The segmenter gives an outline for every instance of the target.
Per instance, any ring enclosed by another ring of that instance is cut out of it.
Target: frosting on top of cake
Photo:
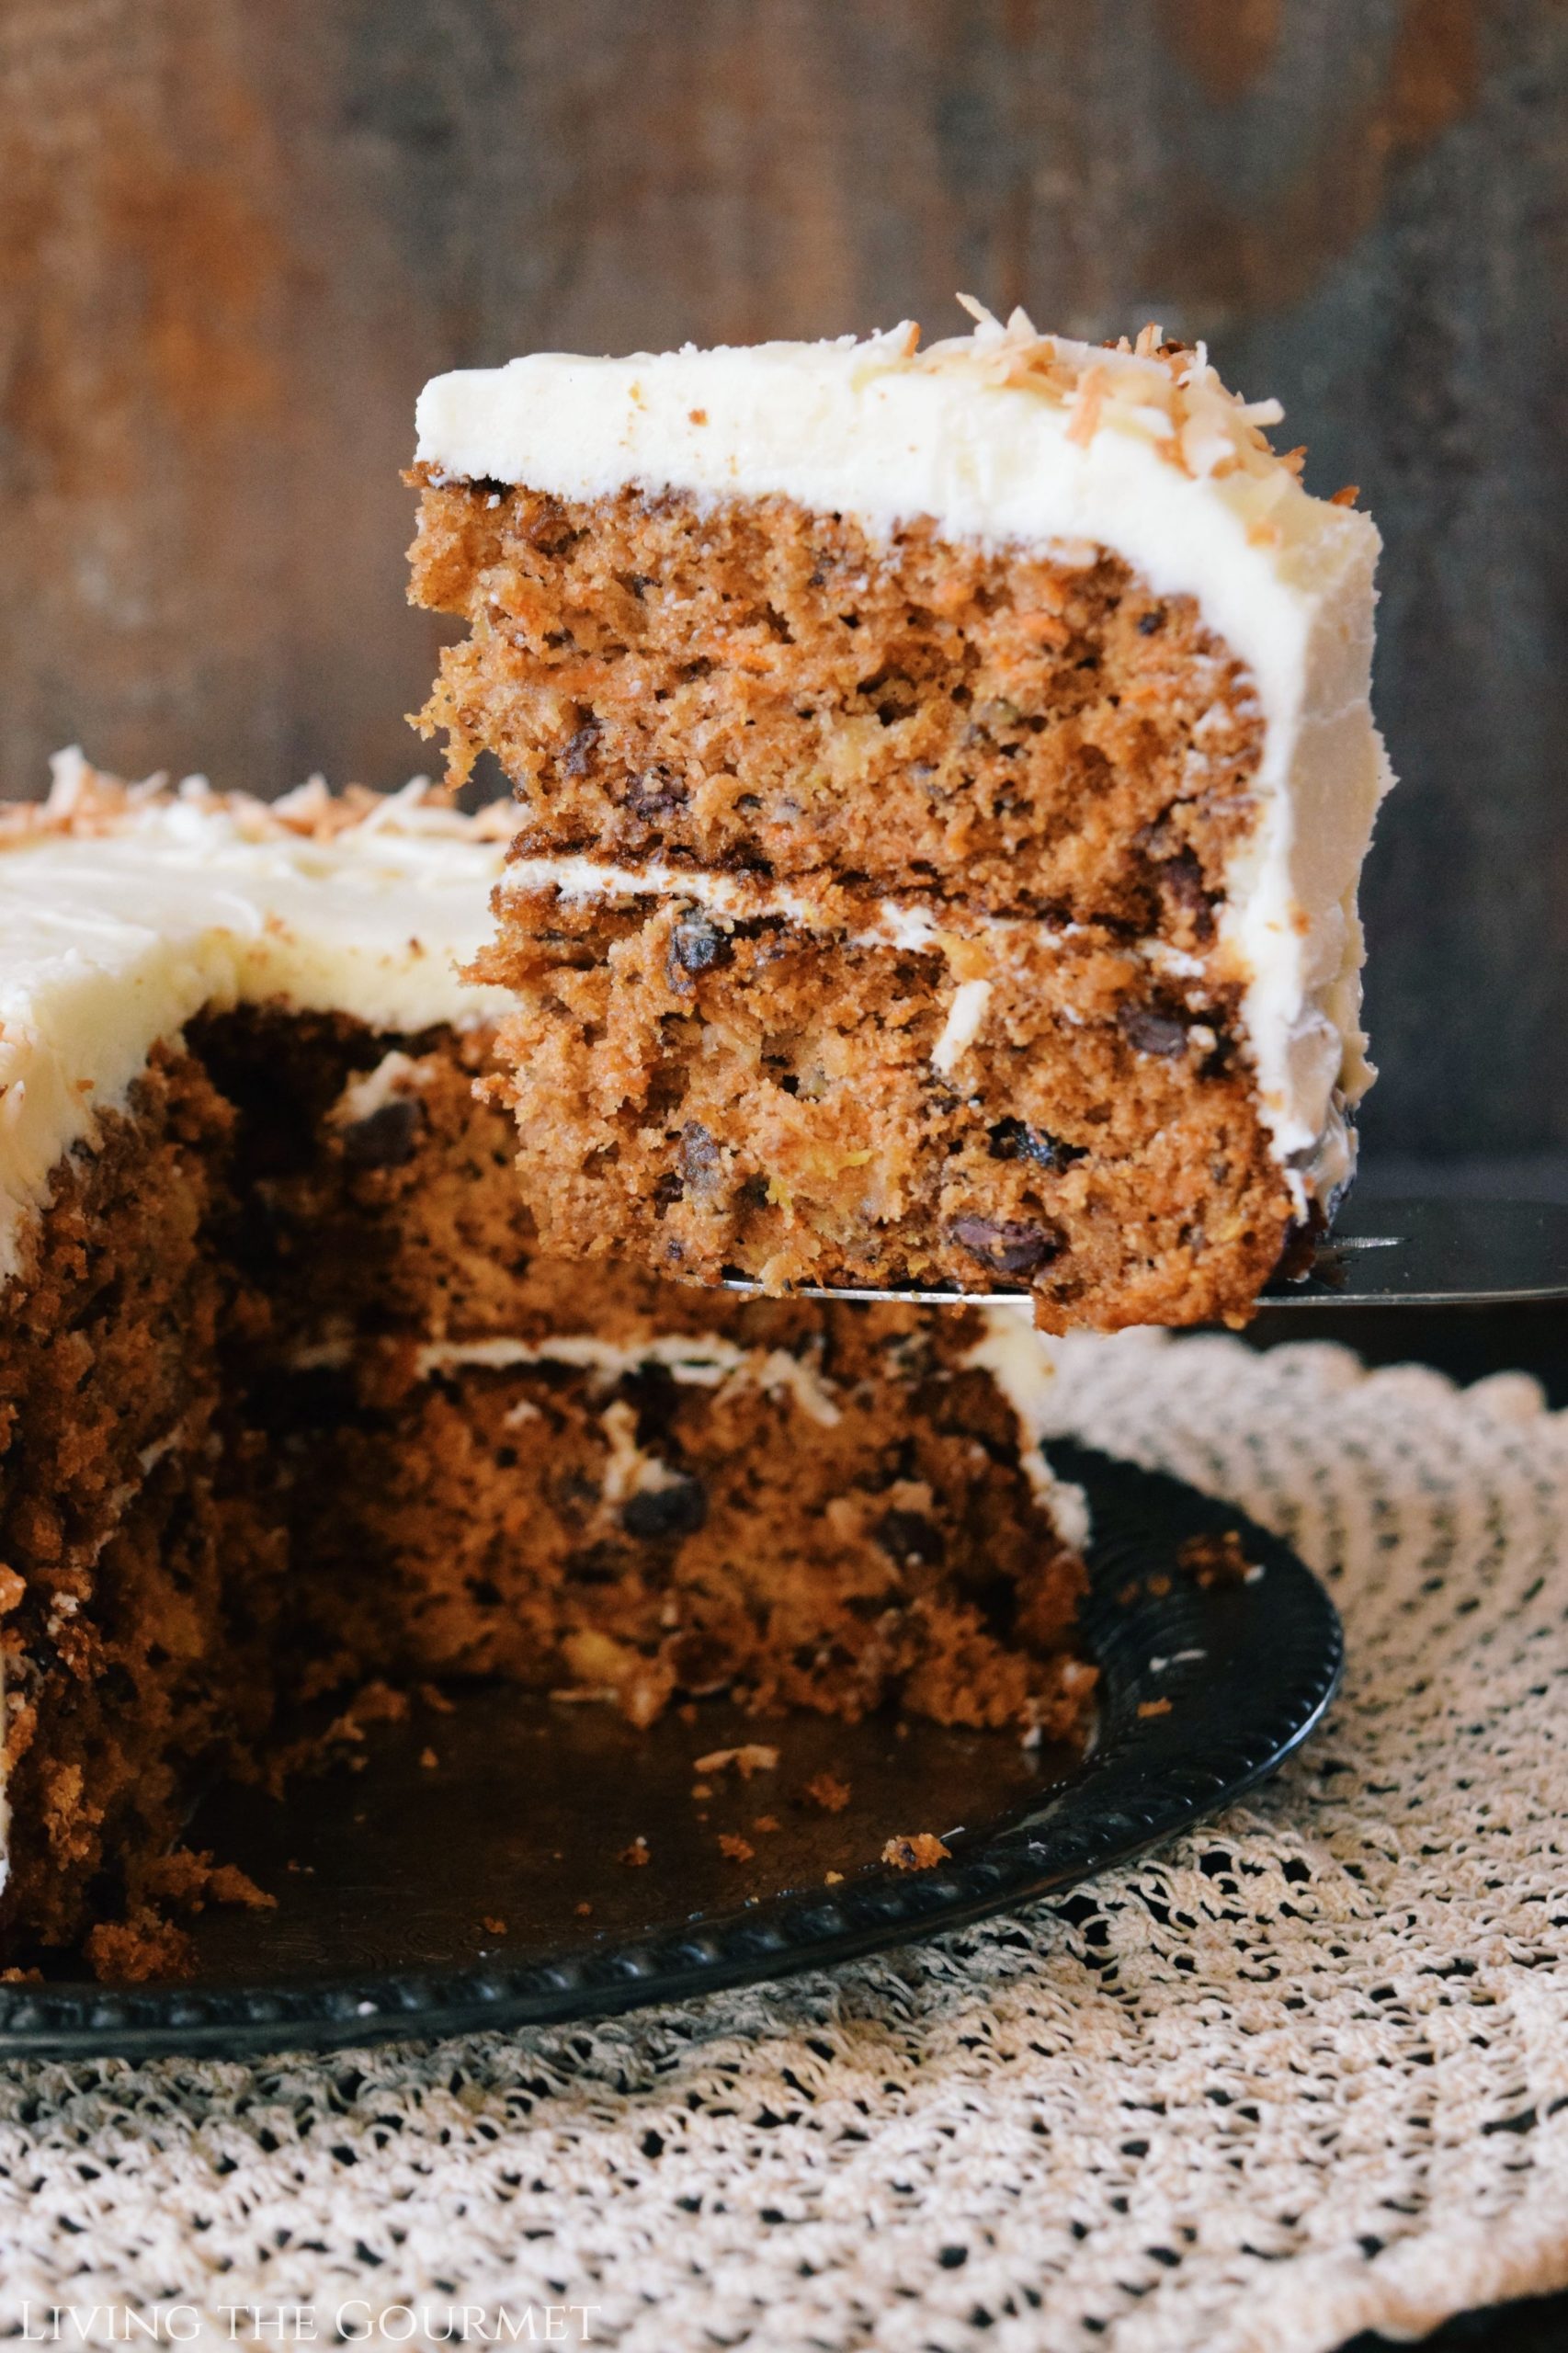
[[[1276,454],[1262,429],[1282,420],[1278,403],[1245,404],[1224,388],[1204,352],[1162,344],[1156,328],[1112,349],[1039,333],[1020,311],[1004,324],[972,304],[974,333],[922,349],[911,324],[871,337],[598,358],[548,353],[433,379],[418,401],[418,458],[437,477],[520,484],[564,497],[593,500],[632,485],[713,497],[782,495],[812,508],[851,514],[875,534],[927,517],[948,536],[1051,547],[1060,560],[1111,549],[1161,595],[1187,595],[1251,674],[1267,727],[1256,782],[1258,821],[1232,859],[1221,933],[1240,980],[1264,1122],[1300,1200],[1332,1194],[1348,1176],[1352,1151],[1341,1114],[1369,1082],[1359,1020],[1362,944],[1355,896],[1377,805],[1391,779],[1369,703],[1377,529],[1350,505],[1310,497],[1300,482],[1300,453]],[[1199,729],[1188,758],[1201,767]]]
[[[92,1137],[100,1110],[120,1108],[156,1041],[174,1039],[199,1010],[275,999],[304,1010],[344,1012],[386,1031],[416,1031],[439,1023],[468,1024],[503,1010],[506,995],[462,983],[456,967],[478,951],[515,819],[501,807],[467,820],[430,800],[423,779],[390,797],[356,790],[334,797],[319,779],[270,804],[188,779],[175,791],[102,778],[74,750],[57,756],[48,801],[0,810],[0,1282],[15,1273],[27,1218],[47,1201],[51,1172],[63,1153]]]

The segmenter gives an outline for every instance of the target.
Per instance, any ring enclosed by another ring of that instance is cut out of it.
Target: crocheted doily
[[[271,2343],[385,2330],[369,2341],[589,2341],[655,2353],[741,2347],[1310,2353],[1369,2327],[1419,2334],[1453,2311],[1568,2281],[1568,1429],[1522,1375],[1461,1392],[1414,1367],[1368,1374],[1343,1350],[1312,1343],[1257,1358],[1229,1339],[1057,1342],[1061,1427],[1226,1496],[1287,1537],[1332,1585],[1347,1623],[1349,1680],[1324,1729],[1262,1794],[1167,1850],[1063,1901],[842,1970],[600,2024],[282,2062],[16,2066],[0,2077],[0,2325],[126,2336],[125,2313],[173,2312],[172,2335],[249,2337],[258,2305]]]

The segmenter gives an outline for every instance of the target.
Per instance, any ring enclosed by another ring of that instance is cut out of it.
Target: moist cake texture
[[[949,1722],[1071,1734],[1081,1726],[1094,1676],[1072,1656],[1082,1507],[1040,1455],[1028,1381],[974,1315],[714,1297],[625,1268],[594,1270],[543,1256],[514,1176],[511,1120],[482,1097],[504,999],[455,977],[478,947],[504,851],[494,818],[463,822],[413,791],[387,801],[309,789],[270,807],[204,790],[129,792],[64,757],[49,806],[6,813],[0,842],[0,1564],[8,1835],[0,1959],[82,1937],[108,1972],[178,1961],[178,1938],[151,1926],[192,1790],[216,1773],[275,1776],[355,1720],[356,1694],[434,1677],[500,1677],[531,1690],[606,1700],[643,1724],[671,1703],[724,1688],[762,1710],[801,1704],[848,1718],[894,1705]]]
[[[526,1193],[549,1248],[594,1256],[630,1248],[653,1267],[706,1279],[736,1269],[776,1288],[814,1281],[1028,1289],[1047,1325],[1243,1317],[1295,1227],[1324,1221],[1353,1165],[1348,1115],[1364,1086],[1355,885],[1387,770],[1367,703],[1376,530],[1348,506],[1312,499],[1263,436],[1278,409],[1233,400],[1204,357],[1147,335],[1110,351],[1040,335],[1019,315],[922,354],[912,328],[869,341],[578,360],[552,354],[435,381],[421,398],[415,599],[467,620],[468,639],[447,650],[424,724],[446,733],[453,781],[490,751],[513,780],[522,815],[479,977],[517,1000],[499,1034]]]

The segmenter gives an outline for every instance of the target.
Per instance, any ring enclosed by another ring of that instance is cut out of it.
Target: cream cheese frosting
[[[392,796],[332,796],[319,779],[269,805],[243,795],[218,795],[198,778],[171,792],[104,779],[74,750],[56,756],[49,800],[7,810],[0,820],[0,1284],[17,1272],[28,1222],[47,1203],[52,1170],[73,1145],[91,1142],[101,1112],[122,1108],[155,1042],[174,1039],[199,1011],[261,1001],[350,1015],[392,1032],[483,1020],[506,1009],[506,994],[464,983],[456,969],[481,947],[513,822],[506,809],[463,820],[429,797],[424,779]]]
[[[815,509],[848,513],[876,535],[926,517],[947,536],[1049,547],[1059,559],[1105,547],[1123,558],[1157,594],[1193,597],[1210,628],[1249,669],[1265,723],[1255,827],[1232,859],[1221,936],[1244,988],[1243,1019],[1256,1071],[1261,1115],[1299,1202],[1331,1196],[1348,1177],[1353,1149],[1342,1115],[1370,1082],[1359,1022],[1362,938],[1357,914],[1357,882],[1390,772],[1369,704],[1377,529],[1363,513],[1307,495],[1294,459],[1276,455],[1261,429],[1281,420],[1278,403],[1245,404],[1225,389],[1204,352],[1162,347],[1155,329],[1113,349],[1039,334],[1020,311],[1005,324],[972,306],[974,333],[922,349],[913,324],[870,337],[596,358],[548,352],[433,379],[418,401],[418,458],[438,477],[497,481],[584,500],[635,485],[712,497],[781,495]],[[1202,764],[1200,729],[1188,757]]]

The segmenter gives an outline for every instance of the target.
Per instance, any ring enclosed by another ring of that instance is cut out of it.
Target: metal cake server
[[[1514,1201],[1373,1199],[1346,1203],[1332,1233],[1318,1245],[1312,1270],[1301,1279],[1274,1279],[1259,1295],[1259,1309],[1456,1307],[1568,1299],[1568,1206]],[[790,1295],[819,1300],[848,1299],[924,1304],[992,1304],[1027,1301],[1026,1291],[802,1287]],[[762,1289],[754,1279],[726,1277],[722,1289],[749,1294]]]

